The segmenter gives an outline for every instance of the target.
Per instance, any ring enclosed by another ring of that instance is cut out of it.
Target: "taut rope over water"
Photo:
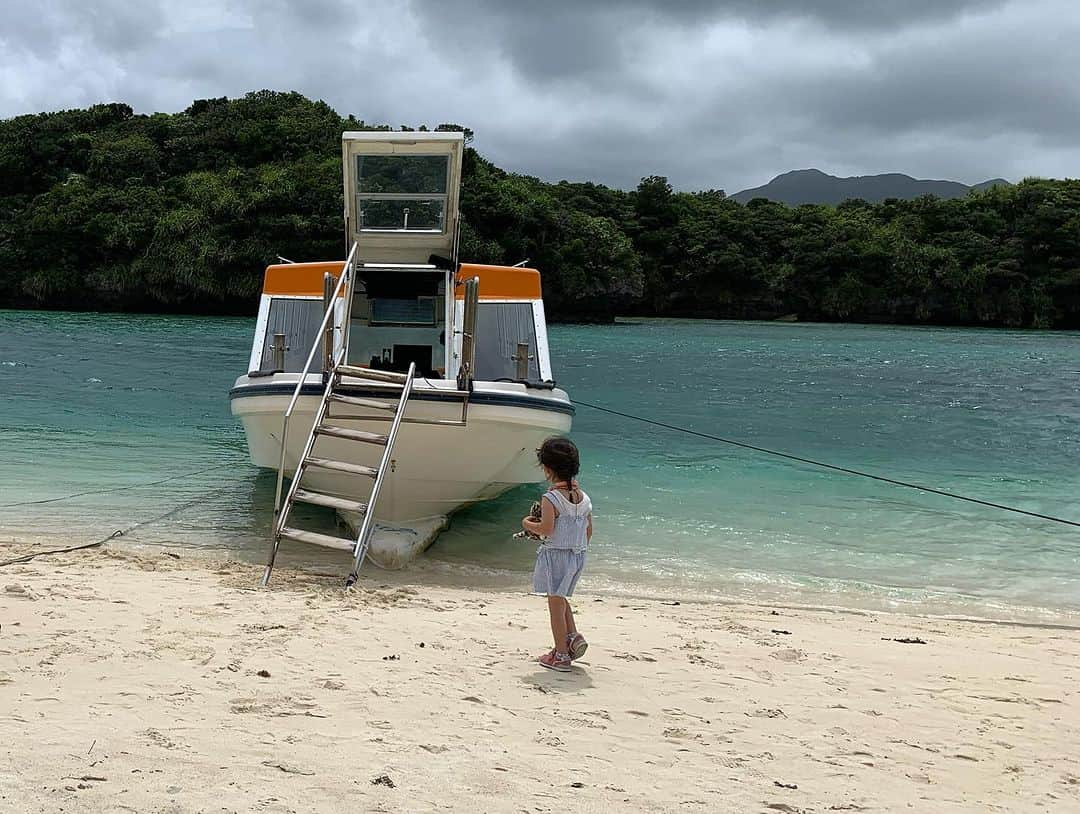
[[[609,414],[637,421],[658,427],[781,458],[830,470],[942,496],[1075,527],[1080,527],[1080,522],[1018,508],[935,488],[823,462],[706,433],[615,410],[575,399],[575,404]]]
[[[159,485],[169,482],[188,478],[229,466],[234,466],[232,461],[207,467],[196,471],[174,475],[155,481],[87,491],[51,498],[0,504],[0,509],[52,503],[89,495],[105,494]]]

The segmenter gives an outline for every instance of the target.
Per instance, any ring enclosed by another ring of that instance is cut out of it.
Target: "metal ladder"
[[[324,339],[313,343],[283,417],[280,455],[275,496],[275,516],[271,548],[261,586],[267,587],[282,539],[353,551],[353,565],[345,584],[352,587],[367,554],[374,523],[376,505],[392,459],[395,441],[402,423],[455,427],[466,427],[475,357],[474,339],[479,279],[465,281],[465,303],[462,334],[462,359],[455,390],[439,389],[440,395],[461,398],[461,417],[455,420],[405,417],[416,374],[414,362],[405,374],[349,365],[346,354],[357,268],[356,257],[358,246],[354,241],[335,285],[331,274],[324,278],[324,316],[314,336]],[[282,502],[290,423],[305,383],[321,350],[325,387],[291,482]],[[296,501],[361,514],[363,518],[355,540],[288,526],[289,515]],[[313,468],[371,478],[374,482],[366,502],[304,488],[304,473]],[[312,454],[319,436],[332,437],[351,442],[379,445],[384,448],[377,468]],[[378,383],[381,393],[400,393],[396,404],[348,395],[347,390],[356,384],[343,385],[341,378]],[[386,434],[374,433],[332,423],[327,421],[390,421]],[[371,411],[375,414],[330,416],[332,403]],[[344,300],[343,314],[337,314],[337,301]],[[336,330],[341,332],[340,340],[336,339]]]
[[[319,407],[287,493],[275,520],[273,541],[262,583],[264,587],[268,584],[281,540],[285,539],[342,550],[352,550],[354,564],[346,581],[347,588],[355,583],[367,553],[374,521],[375,509],[411,393],[415,376],[415,364],[411,364],[406,374],[355,367],[338,363],[329,374]],[[297,501],[360,514],[364,517],[355,540],[301,529],[288,525],[291,510]],[[372,478],[374,482],[366,502],[319,492],[303,487],[304,474],[311,468],[317,468]],[[377,468],[314,455],[314,447],[320,435],[352,442],[383,446],[383,451]],[[393,413],[389,430],[383,435],[333,424],[329,409],[334,402],[373,410]],[[371,380],[401,388],[397,405],[345,395],[340,392],[342,376]]]

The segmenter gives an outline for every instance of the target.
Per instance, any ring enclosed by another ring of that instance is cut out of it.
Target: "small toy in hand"
[[[539,501],[534,501],[531,507],[529,516],[533,519],[537,521],[541,520],[542,514],[542,509]],[[513,535],[513,539],[528,539],[541,540],[542,538],[528,531],[523,530]]]

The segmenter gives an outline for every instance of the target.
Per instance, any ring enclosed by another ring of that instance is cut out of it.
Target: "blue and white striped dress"
[[[539,546],[533,577],[533,592],[542,594],[567,597],[572,595],[585,564],[588,539],[587,531],[592,510],[591,500],[587,494],[578,488],[582,500],[575,504],[557,490],[548,491],[543,497],[553,505],[557,513],[553,533]]]

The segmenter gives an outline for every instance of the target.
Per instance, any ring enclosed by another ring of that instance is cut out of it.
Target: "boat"
[[[493,498],[516,486],[540,481],[535,451],[545,438],[570,431],[574,407],[567,393],[556,385],[551,363],[540,274],[535,268],[467,263],[458,258],[463,140],[461,132],[343,132],[342,151],[346,258],[340,261],[280,262],[266,267],[247,372],[239,376],[229,393],[232,413],[242,422],[251,460],[256,466],[277,471],[274,525],[264,584],[268,581],[282,540],[352,552],[351,585],[366,559],[385,568],[401,568],[423,552],[460,508]],[[346,537],[303,529],[291,518],[296,502],[333,508],[349,530]]]

